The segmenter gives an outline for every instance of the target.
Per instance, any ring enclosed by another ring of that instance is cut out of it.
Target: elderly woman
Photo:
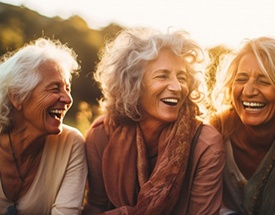
[[[107,119],[99,118],[87,133],[86,145],[89,171],[88,176],[89,188],[85,214],[96,214],[100,213],[111,214],[166,214],[201,214],[217,214],[220,207],[222,195],[222,173],[224,165],[224,153],[221,135],[210,125],[205,125],[198,119],[199,113],[198,107],[194,101],[202,99],[202,93],[198,90],[199,84],[197,67],[202,63],[203,51],[189,36],[186,32],[180,31],[165,34],[150,29],[139,28],[135,29],[127,29],[119,34],[115,40],[109,43],[103,52],[94,77],[100,84],[104,97],[102,101],[107,113]]]
[[[239,214],[254,214],[275,215],[275,149],[275,38],[260,37],[252,40],[247,40],[240,49],[225,58],[220,66],[217,76],[217,85],[215,88],[213,96],[217,102],[216,107],[220,112],[216,117],[213,117],[212,122],[222,134],[225,141],[226,156],[226,160],[224,180],[224,195],[223,199],[224,207],[220,214],[227,214],[231,212],[235,212]]]
[[[78,66],[75,53],[69,48],[57,41],[40,38],[25,46],[8,57],[4,55],[0,68],[0,186],[0,214],[35,214],[44,215],[55,214],[81,214],[87,171],[84,140],[80,132],[74,128],[62,124],[63,118],[72,104],[70,81],[72,74],[78,70]]]

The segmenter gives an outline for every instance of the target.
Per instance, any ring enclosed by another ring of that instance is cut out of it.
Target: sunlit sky
[[[275,36],[275,8],[273,0],[0,0],[0,2],[8,3],[14,5],[23,5],[48,17],[59,16],[65,19],[73,15],[79,15],[86,21],[91,28],[96,29],[104,27],[113,22],[123,26],[123,27],[146,26],[155,28],[165,32],[170,27],[177,29],[184,29],[190,33],[193,38],[206,47],[211,47],[217,45],[224,45],[234,48],[238,46],[242,39],[247,38],[252,38],[260,36]]]

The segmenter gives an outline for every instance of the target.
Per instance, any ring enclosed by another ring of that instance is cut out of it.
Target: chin
[[[59,127],[52,130],[49,130],[49,134],[56,135],[60,134],[62,131],[62,126]]]
[[[172,123],[176,121],[177,119],[177,117],[172,117],[174,118],[169,117],[171,118],[167,118],[163,120],[168,123]]]

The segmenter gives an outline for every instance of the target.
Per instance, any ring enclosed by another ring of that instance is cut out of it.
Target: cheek
[[[149,93],[149,91],[143,95],[140,100],[141,107],[145,110],[149,109],[148,108],[148,107],[152,107],[152,106],[156,99],[155,96],[151,96],[153,95]]]
[[[41,115],[45,113],[45,105],[44,107],[43,103],[38,103],[40,102],[36,103],[35,105],[30,105],[26,107],[24,111],[26,115],[28,115],[30,117],[32,116],[36,118],[41,116]]]
[[[156,97],[157,97],[158,94],[163,90],[163,86],[162,85],[154,84],[149,84],[145,86],[144,87],[142,90],[142,96],[143,100],[151,100]]]
[[[41,95],[40,97],[37,97],[29,99],[26,103],[25,107],[30,111],[40,112],[46,109],[47,108],[47,104],[49,104],[50,99],[49,97],[45,95]]]
[[[228,96],[231,96],[233,100],[234,100],[239,97],[239,96],[241,93],[241,87],[240,87],[237,85],[233,85],[231,91],[230,90],[231,95]]]
[[[264,91],[262,91],[269,103],[271,103],[275,104],[275,88],[270,88],[272,89],[267,89]]]

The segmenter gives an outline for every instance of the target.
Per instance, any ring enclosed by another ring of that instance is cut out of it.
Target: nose
[[[73,101],[73,99],[70,92],[66,90],[63,90],[61,93],[60,97],[60,101],[61,101],[66,104],[71,105]]]
[[[255,83],[251,81],[247,82],[244,86],[243,90],[243,94],[248,97],[254,96],[258,94],[259,93],[259,89],[258,91],[257,87],[256,83]]]
[[[168,90],[172,91],[177,92],[181,91],[181,85],[177,77],[172,77],[169,82],[168,86]]]

